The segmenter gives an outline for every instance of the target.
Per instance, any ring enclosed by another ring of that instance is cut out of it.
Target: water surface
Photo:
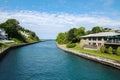
[[[120,70],[95,62],[67,53],[57,48],[54,41],[46,41],[48,42],[43,42],[27,46],[15,49],[10,51],[6,57],[0,62],[0,80],[120,80]]]

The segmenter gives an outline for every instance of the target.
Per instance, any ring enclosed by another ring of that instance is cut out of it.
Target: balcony
[[[104,44],[116,45],[120,45],[120,40],[107,40],[107,42],[106,40]]]

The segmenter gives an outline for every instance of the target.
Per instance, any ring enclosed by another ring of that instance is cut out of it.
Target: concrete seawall
[[[78,51],[72,50],[63,46],[56,43],[57,47],[66,52],[68,52],[72,54],[74,54],[81,57],[91,60],[93,60],[93,61],[101,63],[115,68],[120,69],[120,61],[118,61],[106,58],[102,57],[89,54],[85,53],[82,53]]]
[[[42,41],[38,41],[38,42],[25,43],[24,43],[17,45],[15,45],[7,47],[0,51],[0,60],[2,60],[7,53],[12,49],[20,47],[29,45],[34,44]]]

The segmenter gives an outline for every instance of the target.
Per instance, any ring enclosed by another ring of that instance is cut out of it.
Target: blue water
[[[0,80],[120,80],[120,70],[95,62],[79,57],[65,52],[57,48],[54,41],[49,41],[47,42],[43,42],[27,46],[15,49],[10,51],[6,57],[0,62]]]

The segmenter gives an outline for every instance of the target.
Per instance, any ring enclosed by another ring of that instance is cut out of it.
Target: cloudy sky
[[[69,30],[70,28],[84,26],[88,30],[95,26],[109,27],[110,28],[120,29],[120,8],[119,6],[120,0],[0,0],[0,24],[9,18],[13,18],[17,19],[20,23],[20,25],[26,28],[36,32],[38,36],[42,39],[55,39],[57,35],[59,32],[63,32]]]

